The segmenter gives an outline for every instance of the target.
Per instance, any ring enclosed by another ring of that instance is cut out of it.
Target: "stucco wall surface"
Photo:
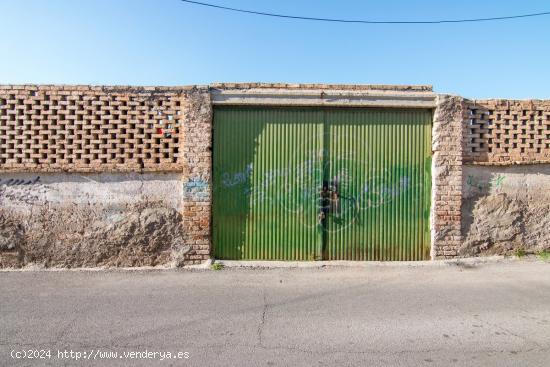
[[[540,165],[510,166],[463,166],[463,175],[462,232],[464,236],[464,242],[460,248],[459,254],[464,256],[502,254],[512,254],[517,248],[522,248],[528,253],[535,253],[544,249],[550,249],[550,165],[544,164]]]
[[[183,187],[181,173],[110,173],[96,174],[58,173],[52,174],[2,173],[0,177],[0,267],[17,267],[34,264],[52,267],[131,266],[178,264],[189,250],[185,245],[182,218]]]

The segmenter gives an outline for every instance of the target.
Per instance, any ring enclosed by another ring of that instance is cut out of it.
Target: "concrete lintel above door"
[[[345,107],[379,107],[402,108],[434,108],[436,104],[436,94],[429,90],[393,90],[371,89],[334,89],[316,88],[312,89],[300,88],[233,88],[229,89],[210,87],[213,105],[252,105],[275,106],[322,106]]]

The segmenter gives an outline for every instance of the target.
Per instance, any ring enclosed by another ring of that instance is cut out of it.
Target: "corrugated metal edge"
[[[213,105],[239,105],[288,106],[332,106],[365,107],[425,108],[434,108],[436,104],[436,94],[432,92],[369,90],[353,90],[299,89],[252,88],[248,89],[224,89],[210,88],[211,96]]]

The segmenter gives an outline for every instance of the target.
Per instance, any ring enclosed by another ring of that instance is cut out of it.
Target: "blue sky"
[[[233,13],[186,4],[176,0],[0,0],[1,49],[0,58],[0,83],[31,83],[169,85],[204,84],[219,81],[244,81],[326,83],[433,84],[436,91],[460,94],[472,98],[550,98],[550,16],[498,22],[432,25],[367,25],[327,23],[277,19]],[[339,1],[303,0],[256,1],[250,0],[204,0],[216,4],[296,15],[383,20],[422,20],[495,16],[550,11],[549,1],[473,1],[397,0],[373,1],[343,0]]]

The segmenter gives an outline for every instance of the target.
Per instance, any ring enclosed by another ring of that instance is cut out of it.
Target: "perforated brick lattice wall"
[[[0,86],[0,169],[6,171],[26,170],[59,171],[128,171],[132,170],[157,171],[171,171],[183,168],[180,156],[181,125],[183,121],[183,90],[174,88],[130,88],[71,86]]]
[[[520,101],[498,100],[487,100],[485,101],[468,101],[468,108],[464,123],[464,163],[492,164],[531,163],[550,163],[550,101]]]

